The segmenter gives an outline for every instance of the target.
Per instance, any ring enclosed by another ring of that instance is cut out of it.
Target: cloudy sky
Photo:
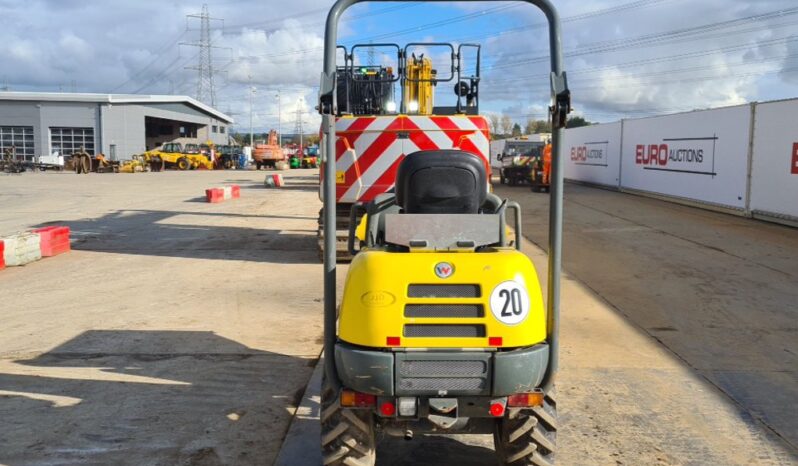
[[[593,122],[798,96],[798,3],[794,0],[554,0],[562,17],[566,66],[577,112]],[[186,45],[199,40],[199,21],[185,17],[202,11],[202,0],[0,0],[0,87],[16,91],[65,91],[196,95],[197,74],[198,48]],[[224,20],[212,22],[213,64],[216,69],[217,107],[235,117],[239,130],[249,130],[249,83],[255,87],[254,124],[259,130],[278,126],[278,91],[284,132],[293,131],[299,107],[306,127],[316,128],[319,119],[313,112],[320,69],[324,18],[331,2],[324,0],[207,0],[210,16]],[[534,8],[517,2],[421,3],[380,2],[355,5],[345,14],[338,43],[345,45],[391,42],[441,41],[482,44],[481,106],[484,112],[506,113],[523,125],[527,118],[544,118],[548,97],[548,43],[542,15]],[[361,49],[362,61],[393,62],[388,48]],[[439,101],[452,98],[451,85],[447,83],[436,90]],[[440,48],[423,50],[443,62]],[[438,69],[447,70],[449,62],[435,64]]]

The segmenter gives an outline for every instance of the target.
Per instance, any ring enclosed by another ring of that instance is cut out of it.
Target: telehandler
[[[520,205],[490,194],[485,160],[465,148],[421,149],[400,158],[393,190],[352,207],[349,219],[355,220],[358,208],[363,212],[360,222],[349,222],[348,246],[353,257],[347,273],[339,309],[336,294],[336,160],[336,91],[336,45],[338,20],[348,7],[363,0],[338,0],[328,14],[319,101],[326,158],[323,169],[324,239],[324,369],[321,403],[321,448],[324,465],[374,466],[378,433],[412,438],[415,433],[492,433],[501,465],[551,465],[555,463],[557,420],[553,381],[557,370],[562,223],[563,158],[558,156],[571,99],[562,63],[559,16],[549,0],[525,0],[541,9],[548,19],[551,60],[552,165],[547,293],[545,305],[535,268],[527,256],[519,251],[521,234]],[[509,241],[504,219],[508,209],[514,210],[515,242]]]
[[[209,169],[213,169],[213,164],[206,156],[199,154],[185,153],[181,143],[166,143],[154,149],[141,154],[146,163],[150,163],[155,160],[160,160],[163,168],[175,168],[182,171],[199,168]]]

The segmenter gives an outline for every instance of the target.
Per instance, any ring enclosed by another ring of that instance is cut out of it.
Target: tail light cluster
[[[543,392],[532,392],[530,393],[522,393],[509,395],[507,404],[511,407],[534,407],[543,405],[544,396]]]
[[[488,411],[492,417],[503,417],[507,408],[523,408],[543,406],[544,394],[539,392],[513,394],[508,397],[491,400]],[[414,417],[417,412],[418,401],[416,397],[399,397],[398,399],[390,398],[380,398],[378,413],[383,417],[394,417],[398,415],[402,417]],[[378,399],[376,395],[367,394],[347,389],[343,389],[340,395],[340,403],[342,407],[361,408],[376,408],[378,404]]]
[[[374,407],[376,404],[376,396],[374,395],[362,393],[345,389],[341,391],[340,400],[341,406],[345,407],[366,408]]]

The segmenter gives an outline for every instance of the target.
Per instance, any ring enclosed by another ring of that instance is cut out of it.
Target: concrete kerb
[[[322,464],[321,450],[319,442],[321,434],[320,425],[320,401],[324,356],[321,355],[312,374],[302,398],[301,402],[295,413],[285,438],[282,444],[276,460],[273,466],[318,466]]]

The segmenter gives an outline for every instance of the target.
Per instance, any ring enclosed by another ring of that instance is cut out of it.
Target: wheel
[[[506,183],[506,179],[504,175],[501,172],[500,175],[500,184],[504,185]]]
[[[226,159],[223,164],[223,166],[225,169],[229,169],[233,168],[233,161],[229,159]]]
[[[191,168],[191,164],[187,158],[183,157],[179,158],[176,163],[178,169],[182,171],[188,170]]]
[[[376,459],[376,446],[374,417],[370,410],[362,409],[349,409],[340,407],[338,392],[329,385],[325,376],[322,383],[321,408],[321,434],[322,464],[326,466],[374,466]]]
[[[500,420],[496,421],[494,432],[494,442],[500,465],[519,466],[551,466],[555,464],[557,418],[556,409],[556,402],[554,398],[554,389],[545,396],[543,406],[532,408],[508,408],[506,416]]]
[[[260,161],[256,161],[256,170],[260,170],[262,165]]]

